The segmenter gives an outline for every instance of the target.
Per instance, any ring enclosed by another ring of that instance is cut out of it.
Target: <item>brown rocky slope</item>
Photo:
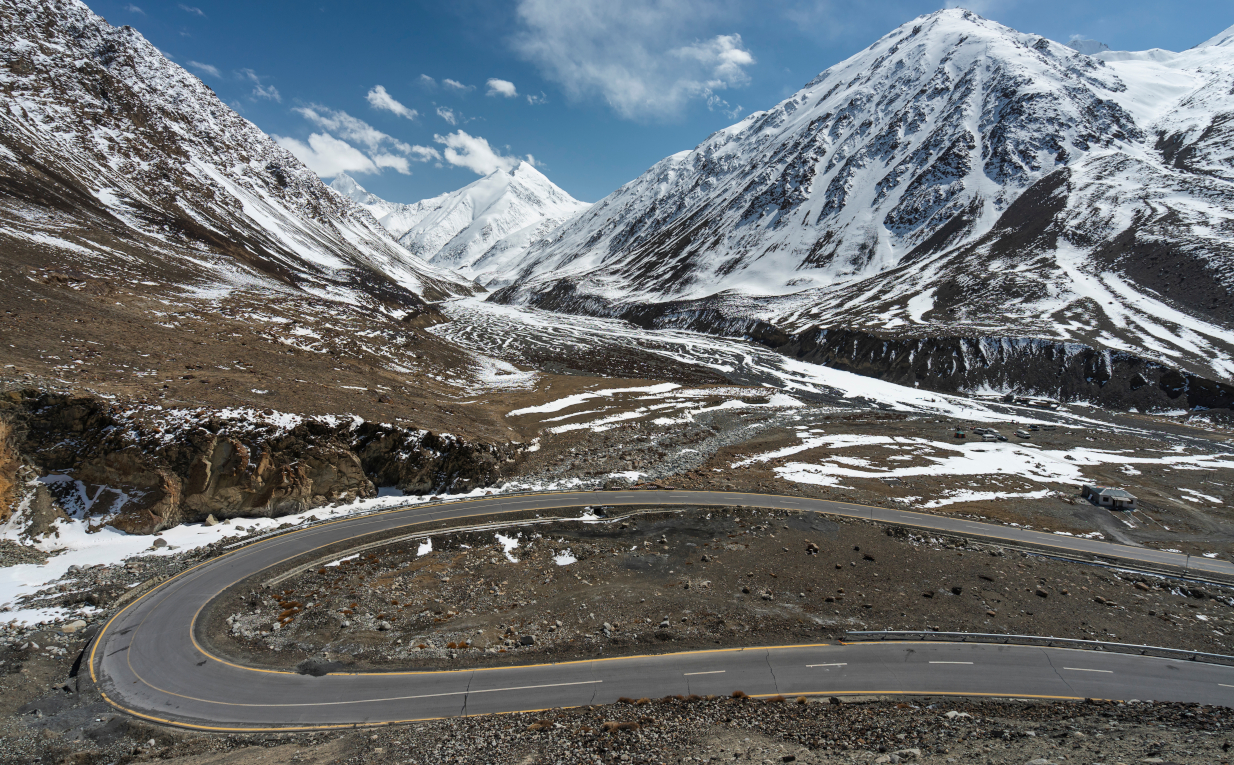
[[[281,414],[270,410],[165,410],[155,407],[123,406],[94,396],[47,393],[29,389],[9,392],[0,400],[0,420],[12,433],[13,452],[40,475],[65,510],[73,514],[110,508],[108,524],[127,532],[149,534],[185,522],[236,517],[272,517],[299,512],[330,503],[375,496],[377,486],[394,486],[407,493],[423,494],[438,491],[464,491],[493,484],[521,449],[516,445],[480,444],[446,434],[361,421],[357,418],[315,418]],[[11,485],[18,482],[16,460],[4,479]],[[93,497],[90,507],[82,505],[81,496]]]

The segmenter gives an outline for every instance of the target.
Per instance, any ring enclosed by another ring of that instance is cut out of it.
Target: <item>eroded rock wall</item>
[[[0,513],[10,514],[19,501],[15,484],[16,466],[26,465],[45,480],[54,500],[70,512],[85,513],[126,532],[148,534],[186,522],[241,517],[278,517],[331,503],[375,496],[379,486],[393,486],[409,494],[472,490],[501,481],[502,469],[519,455],[519,446],[470,443],[449,435],[336,418],[301,418],[291,427],[278,428],[254,419],[224,418],[203,410],[174,430],[142,417],[140,407],[126,406],[96,398],[23,390],[0,394],[0,444],[7,443],[13,469],[5,469],[4,452],[0,452]]]
[[[1234,386],[1206,379],[1127,353],[1038,338],[982,337],[885,337],[853,329],[811,327],[777,350],[807,361],[900,384],[944,392],[988,389],[1046,396],[1064,401],[1085,401],[1116,409],[1136,408],[1142,411],[1204,408],[1229,410],[1234,404]]]

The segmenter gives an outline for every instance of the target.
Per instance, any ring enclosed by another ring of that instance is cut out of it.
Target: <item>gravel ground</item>
[[[512,529],[433,536],[432,551],[421,554],[423,541],[403,542],[357,554],[340,551],[329,560],[268,589],[245,583],[224,597],[211,611],[209,637],[219,651],[261,665],[290,667],[309,660],[357,667],[493,665],[699,649],[733,645],[827,642],[852,629],[902,629],[1049,635],[1232,653],[1234,598],[1229,590],[1064,561],[852,520],[749,508],[645,509],[603,521],[568,521]],[[520,543],[508,552],[495,536],[499,533]]]
[[[0,567],[24,564],[42,564],[50,558],[49,554],[31,546],[24,545],[9,539],[0,539]]]

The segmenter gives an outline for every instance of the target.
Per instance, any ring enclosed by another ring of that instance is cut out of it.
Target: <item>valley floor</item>
[[[1077,404],[1052,410],[1002,403],[996,395],[947,395],[890,384],[790,359],[757,345],[681,331],[642,331],[616,321],[558,316],[461,299],[440,306],[450,322],[408,329],[377,316],[302,306],[309,321],[288,326],[277,307],[239,309],[235,294],[175,318],[211,342],[154,350],[147,375],[63,365],[72,354],[45,352],[3,369],[2,388],[85,394],[104,401],[136,439],[173,454],[183,433],[259,446],[320,429],[338,435],[364,423],[453,434],[463,443],[503,443],[493,480],[413,496],[391,485],[313,501],[290,514],[252,514],[183,523],[152,536],[124,533],[104,523],[126,493],[76,474],[70,461],[45,475],[11,472],[18,510],[0,529],[0,670],[9,693],[5,758],[18,759],[38,750],[77,762],[166,759],[195,763],[368,761],[485,757],[446,750],[439,737],[448,731],[483,738],[532,762],[766,760],[869,762],[905,749],[899,760],[1009,762],[1061,755],[1131,761],[1167,751],[1175,762],[1210,761],[1219,742],[1202,730],[1203,715],[1170,706],[1105,707],[929,700],[771,706],[728,700],[673,701],[482,721],[446,721],[370,735],[214,738],[162,730],[112,715],[91,688],[60,689],[82,640],[134,592],[243,540],[304,523],[443,496],[653,484],[803,495],[952,515],[1226,559],[1234,558],[1234,446],[1229,429],[1212,412],[1116,413]],[[578,511],[561,524],[433,535],[430,543],[341,558],[286,582],[277,597],[238,593],[215,609],[210,633],[223,652],[260,664],[291,667],[307,660],[364,668],[493,664],[758,643],[833,640],[849,628],[900,628],[1049,634],[1230,653],[1231,591],[1209,584],[1198,598],[1172,580],[1001,551],[988,544],[748,509],[648,507],[620,519],[601,507]],[[1136,512],[1114,514],[1078,496],[1085,482],[1126,488],[1141,499]],[[36,519],[32,492],[42,482],[65,516]],[[862,737],[839,732],[867,715],[883,720]],[[644,720],[639,731],[599,732],[603,721]],[[290,602],[320,606],[273,629]],[[973,427],[993,428],[1008,440],[982,441]],[[952,707],[975,715],[955,722],[939,716]],[[362,459],[364,446],[332,442]]]

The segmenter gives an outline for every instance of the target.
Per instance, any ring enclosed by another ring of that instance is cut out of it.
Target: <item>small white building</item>
[[[1082,491],[1082,495],[1097,505],[1117,510],[1134,510],[1136,506],[1136,497],[1123,489],[1090,485],[1084,485]]]

